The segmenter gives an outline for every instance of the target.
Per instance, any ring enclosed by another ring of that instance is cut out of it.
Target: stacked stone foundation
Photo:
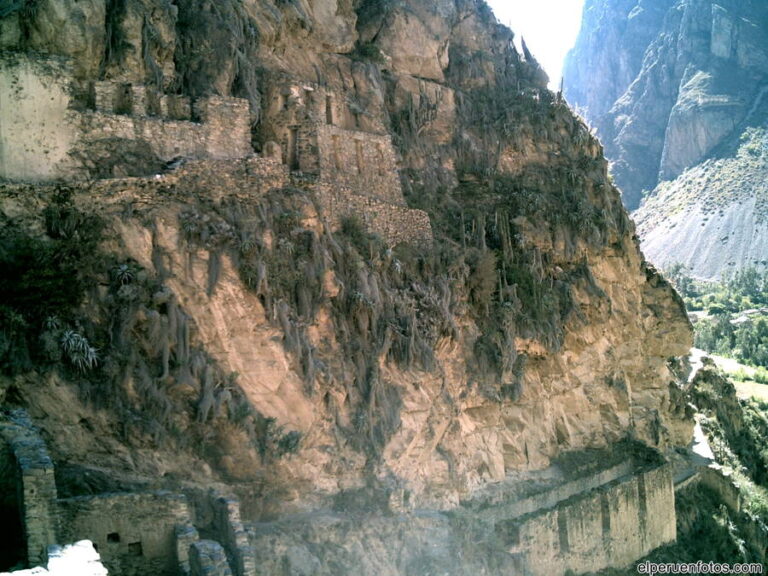
[[[671,471],[667,465],[655,469],[624,477],[608,484],[574,496],[550,508],[503,520],[496,524],[497,531],[509,535],[506,543],[518,559],[521,572],[527,576],[548,576],[552,574],[564,574],[570,570],[577,573],[598,571],[608,567],[625,567],[659,547],[676,541],[674,497]]]
[[[184,495],[168,492],[140,492],[110,493],[61,499],[57,498],[53,464],[43,440],[23,410],[14,410],[0,417],[0,457],[3,471],[15,470],[15,491],[26,550],[23,560],[29,567],[48,564],[48,550],[57,550],[59,544],[90,541],[111,576],[175,576],[179,575],[204,576],[256,576],[257,572],[254,553],[241,520],[238,499],[210,494],[214,515],[213,530],[222,543],[201,539],[194,525],[195,512]]]
[[[265,158],[252,154],[249,104],[246,100],[212,96],[194,101],[181,95],[163,94],[148,86],[105,81],[92,81],[84,102],[75,98],[67,61],[40,56],[0,55],[0,101],[9,103],[0,110],[0,180],[21,181],[76,180],[94,176],[118,180],[132,174],[153,171],[159,187],[171,179],[191,192],[207,193],[214,197],[229,193],[253,197],[296,183],[311,192],[331,226],[336,228],[345,217],[355,216],[388,243],[432,241],[432,231],[425,212],[408,209],[403,196],[394,148],[383,126],[345,104],[345,98],[317,85],[276,84],[267,90],[272,96],[266,114],[267,133],[278,140],[264,143]],[[166,170],[184,168],[166,178],[162,162],[168,163]]]

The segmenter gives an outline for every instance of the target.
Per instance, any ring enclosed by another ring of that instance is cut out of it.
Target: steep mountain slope
[[[568,53],[564,66],[564,91],[568,101],[593,123],[607,115],[642,70],[644,56],[647,48],[658,35],[666,14],[675,0],[656,1],[618,0],[611,1],[587,0],[584,6],[580,33],[572,50]]]
[[[634,215],[646,254],[660,267],[669,268],[678,263],[685,265],[694,275],[703,279],[714,279],[730,272],[748,267],[764,269],[768,263],[766,248],[768,240],[768,190],[765,185],[768,172],[768,152],[765,128],[746,130],[736,153],[719,159],[709,159],[690,169],[674,180],[661,183]]]
[[[636,216],[649,258],[660,265],[682,262],[691,266],[693,275],[709,278],[721,275],[731,266],[761,265],[766,258],[760,239],[766,234],[761,216],[748,207],[764,203],[762,187],[749,185],[753,179],[762,180],[762,167],[753,163],[749,169],[752,176],[734,187],[733,172],[741,140],[752,140],[750,129],[764,127],[766,104],[764,100],[768,78],[768,9],[762,2],[718,2],[683,0],[676,2],[586,2],[584,28],[565,68],[565,93],[570,102],[581,109],[603,141],[626,206],[632,210],[641,208]],[[715,197],[726,218],[717,214],[701,217]],[[706,172],[710,177],[705,192],[690,186]],[[671,232],[670,223],[683,220],[689,225],[685,233]],[[670,201],[671,190],[680,190],[685,200]],[[724,237],[739,238],[738,244],[726,242],[724,253],[720,244]],[[708,159],[723,159],[719,163],[697,168]],[[712,170],[724,169],[721,185]],[[704,256],[717,248],[724,257]],[[651,200],[640,207],[643,194]],[[761,149],[752,144],[750,155]],[[686,169],[699,171],[684,176]],[[682,212],[681,202],[689,206]],[[701,201],[688,201],[699,196]]]
[[[575,495],[564,488],[548,501],[546,487],[600,487],[601,465],[630,488],[646,510],[646,460],[634,478],[626,441],[640,442],[660,450],[688,444],[692,427],[671,358],[688,353],[692,332],[678,295],[643,259],[598,143],[564,103],[546,90],[543,72],[514,49],[512,32],[498,24],[483,1],[283,1],[43,0],[4,8],[0,28],[6,98],[38,102],[44,85],[70,103],[55,119],[42,104],[26,117],[25,107],[1,118],[19,131],[43,118],[72,130],[71,151],[39,171],[34,142],[21,151],[2,150],[1,168],[18,170],[2,188],[2,259],[5,279],[2,398],[29,410],[54,454],[60,493],[76,497],[119,488],[167,488],[198,496],[212,485],[237,493],[253,529],[250,536],[275,574],[403,574],[439,568],[449,574],[503,574],[524,566],[557,573],[590,556],[596,567],[628,562],[645,552],[646,542],[614,559],[568,550],[567,536],[545,564],[520,547],[520,530],[480,511],[542,491],[543,511]],[[657,487],[648,480],[648,499],[672,489],[663,469]],[[406,531],[391,515],[411,514]]]

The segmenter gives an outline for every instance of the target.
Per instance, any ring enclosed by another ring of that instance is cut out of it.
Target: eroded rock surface
[[[768,17],[764,4],[757,2],[664,1],[625,2],[609,1],[587,2],[583,29],[565,68],[565,92],[569,102],[578,107],[594,127],[603,142],[626,207],[637,212],[644,249],[651,261],[665,267],[679,262],[688,265],[693,276],[712,279],[738,267],[763,266],[766,254],[761,241],[763,213],[745,206],[764,203],[761,187],[749,184],[750,176],[735,184],[731,168],[738,164],[740,146],[754,139],[754,131],[766,125],[764,98],[768,79],[768,39],[764,25]],[[689,184],[703,174],[712,177],[699,201],[689,201],[695,193]],[[720,207],[719,213],[705,218],[713,201]],[[740,216],[723,218],[723,213],[738,212]],[[692,223],[696,225],[685,229],[675,223]],[[685,212],[671,208],[685,203]],[[738,245],[723,239],[739,237]],[[755,221],[747,232],[742,225]],[[753,175],[757,167],[755,163],[748,170]],[[641,206],[644,195],[649,201]]]
[[[211,484],[228,486],[241,500],[253,537],[277,565],[311,574],[322,557],[330,567],[335,553],[346,573],[396,574],[446,562],[434,558],[433,545],[451,546],[449,510],[457,510],[493,485],[512,489],[553,468],[563,455],[606,450],[629,437],[660,450],[687,443],[691,427],[668,359],[688,352],[691,329],[675,291],[645,262],[615,187],[609,181],[601,146],[562,101],[546,89],[546,76],[532,59],[515,51],[512,32],[500,25],[483,2],[144,2],[109,3],[98,67],[93,57],[42,39],[34,47],[73,59],[72,98],[84,118],[110,118],[122,144],[148,146],[165,165],[160,171],[138,153],[105,161],[111,140],[77,148],[92,181],[72,177],[62,185],[5,184],[1,201],[5,222],[22,222],[30,234],[72,251],[71,235],[59,221],[90,222],[86,215],[98,214],[106,227],[94,252],[104,253],[104,263],[94,266],[95,288],[61,317],[99,346],[99,370],[81,371],[67,348],[56,357],[56,339],[71,325],[46,324],[44,341],[54,341],[43,380],[26,373],[4,383],[4,396],[27,406],[49,441],[54,459],[68,463],[59,476],[64,495],[105,491],[115,484],[188,490]],[[330,514],[333,533],[348,531],[355,513],[441,515],[398,559],[388,537],[398,524],[374,519],[372,527],[319,556],[307,548]],[[220,117],[194,119],[195,103],[218,102],[227,110],[248,108],[252,157],[240,150],[246,142],[242,128],[228,140]],[[153,132],[215,128],[215,143],[174,158]],[[28,49],[32,31],[44,35],[43,15],[13,12],[2,23],[8,47]],[[302,515],[310,520],[303,543],[272,539],[265,523]],[[504,573],[526,554],[524,546],[485,565],[480,558],[451,568],[456,573]],[[574,558],[562,542],[548,551],[552,567],[563,572]],[[117,98],[108,114],[98,108],[115,86],[129,86],[130,107]],[[540,517],[524,538],[544,542],[554,515]],[[628,470],[624,490],[639,502],[642,482]]]

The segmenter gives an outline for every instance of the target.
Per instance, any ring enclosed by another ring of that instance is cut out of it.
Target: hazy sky
[[[583,0],[487,0],[499,21],[512,29],[515,33],[518,48],[520,37],[524,37],[528,47],[550,77],[550,88],[555,89],[559,86],[563,60],[567,52],[574,44],[580,25]]]

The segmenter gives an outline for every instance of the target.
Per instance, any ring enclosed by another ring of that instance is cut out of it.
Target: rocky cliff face
[[[686,170],[694,170],[707,159],[736,157],[740,137],[749,138],[746,129],[763,127],[765,106],[763,100],[768,69],[768,40],[764,24],[768,19],[765,6],[758,2],[731,2],[681,1],[627,2],[604,1],[586,3],[583,29],[565,68],[565,92],[569,101],[580,108],[596,129],[613,164],[612,171],[629,209],[639,208],[643,194],[653,198],[687,186],[680,178]],[[679,227],[670,233],[679,215],[669,209],[670,202],[657,199],[639,211],[640,234],[649,241],[644,246],[651,260],[665,266],[679,261],[690,266],[695,275],[709,278],[718,276],[730,266],[761,265],[765,252],[745,247],[757,245],[762,233],[761,217],[725,198],[729,193],[716,183],[711,195],[720,196],[723,211],[738,212],[737,221],[756,221],[754,234],[739,235],[732,218],[704,217],[707,210],[700,201],[686,204],[684,219],[705,229],[678,235]],[[720,264],[703,264],[704,254],[718,249],[721,238],[740,236],[744,247],[728,245]],[[740,204],[762,203],[762,190],[747,184],[739,187]],[[655,190],[664,181],[665,193]]]
[[[82,169],[107,178],[56,185],[6,184],[3,188],[5,263],[34,285],[36,275],[11,254],[40,242],[38,269],[75,270],[81,289],[53,305],[29,300],[17,285],[3,313],[19,321],[4,346],[4,400],[26,405],[44,430],[62,470],[60,492],[73,495],[120,486],[226,485],[242,497],[249,520],[267,521],[315,511],[397,513],[409,510],[456,510],[492,486],[511,490],[569,454],[602,449],[629,437],[660,449],[687,443],[690,430],[669,358],[687,353],[692,335],[679,297],[644,261],[597,142],[563,102],[546,90],[543,72],[513,49],[512,32],[497,23],[483,1],[237,2],[134,0],[78,2],[48,0],[13,4],[2,12],[0,40],[4,48],[71,58],[73,103],[87,119],[99,86],[129,86],[135,98],[150,88],[159,100],[236,96],[248,101],[254,158],[211,161],[203,155],[170,173],[154,176],[162,157],[149,132],[133,131],[130,154],[102,155],[105,147],[79,150],[90,157]],[[368,234],[377,217],[365,207],[365,221],[333,217],[338,205],[365,197],[364,206],[397,206],[404,193],[408,206],[428,212],[432,229],[420,244],[390,245]],[[345,573],[403,573],[385,535],[362,532],[346,543],[366,542],[381,556],[344,564]],[[354,189],[370,153],[381,160],[370,182],[382,182],[395,171],[386,159],[388,138],[395,144],[401,178],[395,189]],[[319,561],[309,545],[297,546],[272,537],[275,557],[306,571]],[[476,559],[455,562],[450,573],[502,572],[512,565]],[[417,556],[453,527],[441,517],[414,552],[414,567],[430,564]],[[96,363],[80,350],[72,332],[98,350]]]
[[[681,263],[696,276],[705,279],[717,279],[734,271],[748,267],[763,269],[768,262],[766,251],[768,194],[765,187],[766,165],[765,129],[748,129],[742,134],[740,143],[725,158],[709,159],[688,170],[676,179],[661,183],[634,215],[643,241],[643,250],[659,267],[666,268]]]
[[[607,115],[643,69],[643,58],[646,50],[659,33],[666,14],[674,0],[658,1],[613,1],[587,0],[584,5],[581,30],[574,47],[567,56],[564,68],[564,91],[569,102],[579,110],[592,122]]]

